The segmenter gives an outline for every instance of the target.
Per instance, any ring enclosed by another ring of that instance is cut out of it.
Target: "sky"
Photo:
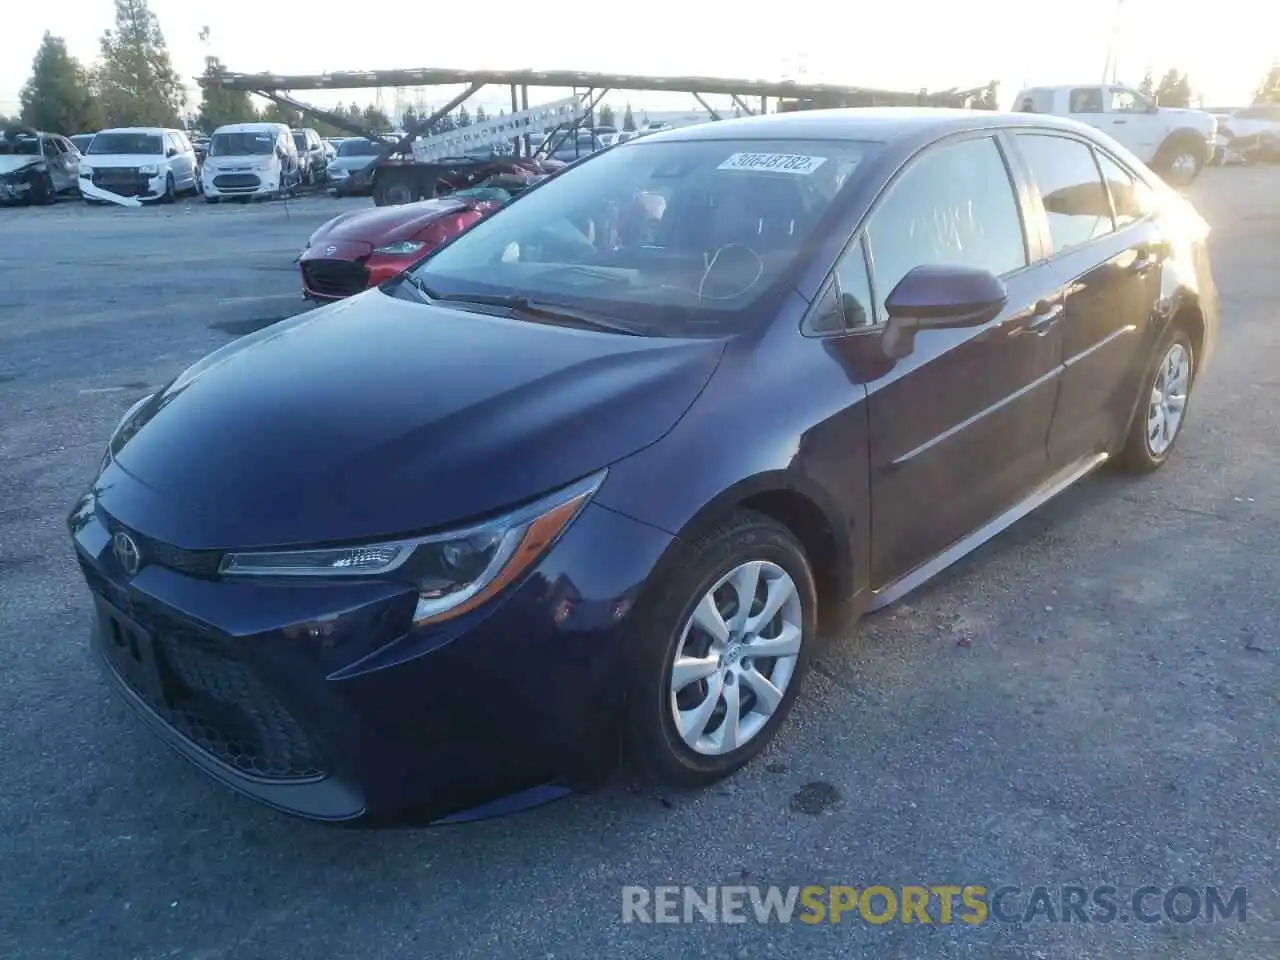
[[[1147,68],[1158,74],[1173,66],[1186,71],[1207,106],[1246,104],[1272,60],[1280,56],[1280,6],[1269,0],[1217,0],[1210,4],[1185,0],[990,0],[788,4],[789,18],[777,8],[684,0],[558,0],[541,6],[522,0],[490,0],[473,22],[460,13],[455,27],[442,29],[441,7],[421,8],[421,27],[413,30],[412,7],[388,0],[393,17],[377,16],[374,5],[336,6],[326,14],[323,5],[273,4],[245,0],[193,3],[188,0],[151,0],[177,68],[193,87],[207,51],[216,54],[232,71],[292,73],[420,67],[512,69],[530,68],[769,79],[801,79],[893,89],[971,87],[998,79],[1005,107],[1023,84],[1079,83],[1100,80],[1119,8],[1120,79],[1136,85]],[[45,29],[66,39],[72,54],[89,63],[98,55],[98,36],[114,22],[112,0],[67,0],[47,6],[9,0],[0,32],[0,113],[17,113],[19,92]],[[662,110],[695,106],[683,95],[615,94],[605,100]],[[340,98],[373,102],[373,90],[333,95],[300,93],[298,98],[326,106]],[[426,103],[443,102],[449,92],[426,92]],[[503,102],[505,91],[489,88],[491,103]],[[211,31],[207,48],[197,37],[203,25]]]

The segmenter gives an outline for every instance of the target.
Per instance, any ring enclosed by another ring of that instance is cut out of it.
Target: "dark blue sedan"
[[[602,782],[622,756],[644,778],[671,787],[707,785],[747,764],[781,728],[823,634],[893,601],[1105,462],[1144,472],[1166,463],[1183,431],[1191,390],[1213,346],[1218,314],[1202,219],[1129,153],[1091,128],[1039,115],[862,110],[760,116],[663,132],[609,149],[545,181],[382,287],[268,328],[213,353],[128,412],[69,524],[96,610],[93,642],[114,684],[162,738],[215,778],[280,810],[324,820],[467,816],[511,809]]]

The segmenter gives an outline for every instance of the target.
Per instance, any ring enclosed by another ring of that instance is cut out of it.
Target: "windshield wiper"
[[[599,330],[635,336],[645,335],[651,329],[621,324],[602,318],[558,306],[543,304],[523,295],[457,294],[445,294],[435,291],[415,276],[405,273],[405,277],[416,290],[430,300],[437,302],[489,306],[508,310],[544,322],[583,329]]]

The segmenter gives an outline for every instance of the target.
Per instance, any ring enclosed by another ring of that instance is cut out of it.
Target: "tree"
[[[1275,104],[1280,105],[1280,60],[1276,60],[1271,66],[1266,77],[1255,93],[1254,105],[1268,105]]]
[[[305,126],[301,112],[291,107],[272,101],[262,110],[261,119],[266,122],[279,123],[295,128]]]
[[[610,105],[606,104],[600,108],[598,115],[598,124],[602,126],[613,127],[615,124],[615,114],[613,109]]]
[[[115,0],[115,28],[104,32],[100,42],[102,57],[96,77],[106,122],[114,126],[175,126],[185,101],[183,85],[171,62],[164,37],[157,20],[145,0]]]
[[[225,73],[225,68],[217,56],[209,55],[205,56],[205,68],[201,78],[202,98],[197,111],[196,120],[197,127],[207,133],[212,133],[216,128],[225,124],[249,121],[257,119],[257,111],[246,91],[224,89],[214,81]],[[210,35],[209,27],[205,26],[199,32],[199,39],[207,47]]]
[[[1149,68],[1145,73],[1138,87],[1139,92],[1143,94],[1146,98],[1151,99],[1155,97],[1155,82],[1152,72]]]
[[[474,119],[474,123],[480,123],[488,119],[488,116],[482,105],[478,105],[475,112]]]
[[[360,114],[360,121],[373,133],[385,133],[392,129],[393,125],[386,113],[374,105],[368,105]]]
[[[419,117],[415,108],[411,105],[402,112],[401,123],[401,128],[406,130],[419,121]]]
[[[459,108],[457,114],[455,124],[457,128],[465,127],[471,125],[472,119],[467,109],[464,105]]]
[[[46,31],[33,61],[32,74],[20,93],[22,123],[38,129],[67,135],[82,132],[92,132],[101,128],[101,111],[90,90],[86,71],[68,52],[64,40]]]
[[[1175,68],[1171,68],[1162,78],[1156,90],[1156,98],[1160,105],[1168,107],[1189,107],[1192,93],[1188,77],[1185,73],[1181,73]]]
[[[631,106],[628,102],[625,107],[623,119],[623,131],[633,131],[637,128]]]

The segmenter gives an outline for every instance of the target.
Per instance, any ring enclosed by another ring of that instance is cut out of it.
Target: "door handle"
[[[1120,125],[1127,124],[1128,121],[1123,119],[1117,119],[1113,121],[1113,125]]]
[[[1041,336],[1047,334],[1065,312],[1065,306],[1060,302],[1054,302],[1042,300],[1037,303],[1031,316],[1028,320],[1023,329]]]

